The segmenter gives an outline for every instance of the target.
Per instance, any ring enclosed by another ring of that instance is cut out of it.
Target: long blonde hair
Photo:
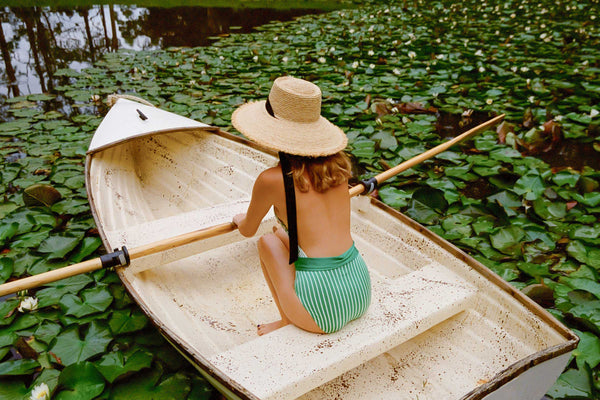
[[[331,188],[347,182],[352,175],[352,165],[347,155],[342,151],[329,156],[319,157],[308,157],[288,155],[290,162],[294,183],[301,192],[308,192],[311,186],[317,192],[322,193]]]

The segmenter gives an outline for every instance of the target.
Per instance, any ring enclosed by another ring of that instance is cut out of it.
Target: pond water
[[[187,6],[163,8],[111,4],[71,8],[44,7],[4,8],[0,33],[0,43],[3,61],[0,65],[0,97],[10,97],[50,91],[57,83],[52,73],[58,69],[67,67],[79,71],[90,66],[102,53],[119,49],[148,50],[180,46],[192,47],[209,45],[213,41],[232,32],[250,32],[256,27],[272,21],[286,21],[298,16],[323,12],[314,8],[300,9],[236,8],[218,7],[191,7]]]

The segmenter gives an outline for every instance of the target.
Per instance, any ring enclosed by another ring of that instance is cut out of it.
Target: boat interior
[[[280,319],[261,270],[256,243],[261,233],[270,232],[277,220],[269,213],[256,237],[246,238],[233,232],[132,261],[132,265],[118,272],[133,297],[164,334],[196,363],[245,397],[260,399],[364,399],[377,392],[380,399],[461,399],[497,378],[507,369],[535,355],[571,340],[560,327],[553,324],[544,310],[512,293],[510,287],[486,269],[447,245],[404,217],[363,195],[352,199],[352,235],[369,268],[372,282],[372,303],[365,315],[334,334],[323,335],[308,333],[290,325],[263,336],[257,336],[257,324]],[[263,170],[278,163],[275,156],[205,129],[166,132],[135,138],[87,155],[87,184],[94,215],[107,250],[125,245],[131,248],[225,222],[246,210],[255,178]]]

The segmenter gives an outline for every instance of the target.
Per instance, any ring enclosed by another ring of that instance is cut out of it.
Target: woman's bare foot
[[[264,335],[273,331],[289,324],[290,322],[282,320],[279,320],[274,322],[266,324],[261,324],[257,326],[257,332],[259,336],[260,336]]]

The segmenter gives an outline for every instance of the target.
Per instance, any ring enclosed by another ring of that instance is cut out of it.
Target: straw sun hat
[[[275,79],[267,100],[250,102],[239,107],[232,115],[232,122],[234,127],[243,134],[257,143],[273,150],[295,155],[315,157],[331,155],[343,150],[347,144],[347,138],[343,131],[320,115],[321,109],[321,90],[313,83],[300,79],[288,76]]]

